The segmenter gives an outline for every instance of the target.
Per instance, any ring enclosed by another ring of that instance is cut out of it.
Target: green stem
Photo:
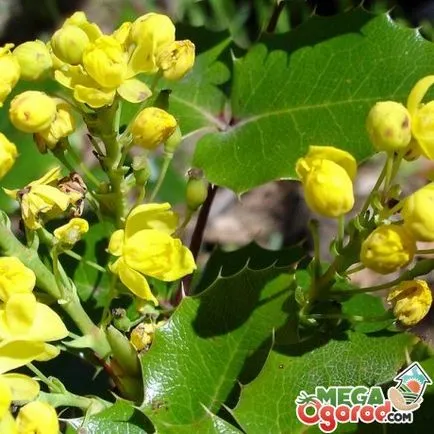
[[[168,169],[173,158],[174,153],[165,153],[161,170],[156,184],[151,194],[149,201],[153,202],[157,195],[163,183],[167,173]]]
[[[361,264],[358,264],[358,265],[346,271],[345,273],[347,276],[354,273],[358,272],[366,268],[365,265]]]
[[[76,407],[81,409],[85,411],[91,408],[95,408],[95,412],[100,411],[107,407],[109,403],[102,400],[83,396],[79,396],[69,392],[63,393],[52,393],[40,392],[38,398],[41,401],[49,404],[55,407]]]
[[[107,270],[103,267],[96,263],[85,259],[80,255],[70,250],[66,250],[62,252],[72,258],[78,260],[76,261],[82,262],[98,271],[103,273],[107,273]]]
[[[55,384],[37,368],[31,363],[29,363],[25,366],[37,376],[39,380],[43,382],[49,389],[52,392],[60,392],[60,391],[56,384]]]
[[[124,177],[124,172],[123,167],[119,167],[122,157],[122,148],[118,140],[118,131],[117,126],[119,122],[119,115],[120,107],[118,101],[112,106],[100,112],[98,122],[100,129],[99,134],[106,147],[106,155],[103,161],[103,167],[110,181],[114,208],[114,217],[117,228],[123,228],[126,211],[126,187]]]
[[[383,182],[386,175],[387,169],[387,162],[386,162],[372,190],[366,200],[360,212],[360,215],[364,215],[368,209],[370,205],[373,198],[381,186]]]
[[[337,246],[340,251],[343,248],[345,235],[345,217],[344,215],[340,215],[338,219],[338,225],[337,242]]]
[[[79,167],[85,176],[95,187],[99,186],[100,182],[87,167],[81,160],[69,142],[69,140],[66,140],[66,148],[68,151],[68,155],[70,155],[75,164]]]
[[[141,204],[142,204],[146,194],[146,185],[144,184],[139,187],[139,192],[136,199],[134,204],[133,209],[137,206]]]
[[[386,200],[388,192],[393,178],[394,158],[393,154],[388,153],[390,154],[387,155],[386,166],[385,164],[386,170],[386,171],[383,190],[381,196],[382,202],[383,204]]]

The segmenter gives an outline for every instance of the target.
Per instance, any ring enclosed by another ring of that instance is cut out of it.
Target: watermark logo
[[[336,430],[339,423],[370,423],[374,422],[394,424],[413,423],[413,412],[418,409],[423,401],[423,395],[427,386],[432,384],[432,380],[417,362],[414,362],[394,378],[396,385],[389,388],[386,398],[380,386],[367,387],[363,386],[344,386],[316,387],[314,395],[301,390],[295,401],[297,418],[305,425],[317,425],[323,433],[331,433]]]

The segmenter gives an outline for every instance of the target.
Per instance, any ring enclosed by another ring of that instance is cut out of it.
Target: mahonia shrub
[[[315,74],[313,86],[304,86],[301,106],[279,106],[287,85],[268,91],[262,87],[287,70],[281,46],[266,57],[267,45],[254,45],[238,60],[227,36],[196,58],[194,41],[176,39],[175,25],[167,15],[147,13],[107,34],[81,12],[75,12],[46,42],[39,40],[0,47],[0,103],[2,116],[51,163],[29,182],[12,176],[18,159],[26,159],[26,149],[0,133],[0,176],[3,193],[15,204],[16,213],[0,212],[0,433],[117,432],[303,432],[293,410],[297,393],[319,385],[381,385],[391,380],[410,360],[432,361],[432,348],[410,331],[426,319],[433,301],[427,274],[434,269],[433,249],[422,249],[420,242],[434,242],[434,186],[431,181],[411,194],[398,183],[405,160],[434,159],[434,101],[427,101],[434,77],[421,69],[406,78],[406,101],[372,96],[348,103],[355,105],[350,122],[338,128],[344,145],[327,140],[328,123],[297,117],[296,111],[323,108],[340,125],[328,99],[352,81],[338,78],[343,71],[333,71],[336,88],[332,92]],[[284,178],[298,179],[312,218],[308,225],[313,248],[302,242],[273,252],[253,244],[233,252],[215,251],[204,267],[197,262],[205,226],[219,183],[241,193],[262,182]],[[182,140],[198,129],[202,135],[185,183],[184,207],[179,214],[169,202],[161,199],[161,188]],[[65,354],[84,360],[109,381],[109,390],[99,393],[88,380],[84,395],[72,392],[65,379],[45,373],[56,362],[66,369]],[[359,163],[374,152],[383,155],[384,166],[364,203],[359,206],[354,193]],[[225,65],[217,59],[225,51],[234,62],[233,97],[229,103],[217,86],[224,83]],[[338,228],[330,247],[331,261],[322,261],[321,219],[332,219]],[[353,274],[367,268],[383,278],[380,284],[359,288],[351,282]],[[330,358],[332,364],[345,363],[358,374],[341,377],[323,361]],[[345,141],[354,129],[362,136],[367,151],[359,152]],[[383,32],[400,35],[401,30],[390,30],[389,16],[369,18]],[[93,162],[77,153],[76,135],[84,136]],[[273,133],[283,137],[292,158],[281,155]],[[333,37],[309,52],[317,66],[323,44],[334,44]],[[83,285],[76,267],[98,275]],[[195,223],[189,248],[185,242],[185,228],[191,222]],[[268,402],[284,406],[270,418]],[[103,243],[102,255],[86,250],[93,236],[91,250]],[[313,372],[313,382],[301,373],[305,366]],[[41,90],[40,83],[49,81],[54,91]],[[311,103],[312,95],[324,95],[325,101]],[[376,375],[375,363],[384,363],[382,375]],[[342,45],[356,49],[358,45],[350,38]],[[229,168],[224,160],[234,151]],[[276,390],[281,382],[289,391]],[[28,82],[21,92],[19,82]]]

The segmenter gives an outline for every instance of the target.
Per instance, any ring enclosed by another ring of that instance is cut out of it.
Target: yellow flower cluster
[[[407,155],[413,158],[422,155],[431,160],[434,160],[434,101],[431,101],[426,104],[422,102],[429,89],[434,83],[434,75],[430,75],[418,81],[409,94],[406,107],[398,102],[390,101],[378,102],[370,111],[368,115],[366,124],[369,136],[374,146],[378,151],[395,152],[403,152]]]
[[[95,23],[90,23],[83,12],[77,12],[66,20],[61,28],[55,32],[50,42],[51,53],[55,59],[53,63],[55,79],[62,85],[72,90],[74,99],[95,108],[111,105],[117,93],[127,101],[135,103],[144,101],[151,95],[151,91],[145,83],[136,78],[139,73],[152,74],[159,73],[167,79],[177,80],[183,77],[193,66],[195,49],[191,41],[175,41],[175,28],[172,22],[167,16],[153,13],[143,15],[133,22],[124,23],[110,35],[105,35]]]
[[[59,167],[55,167],[48,172],[41,178],[32,182],[23,188],[15,190],[9,190],[5,189],[5,191],[10,197],[19,201],[21,206],[21,212],[23,220],[27,228],[34,230],[39,229],[42,225],[43,221],[57,217],[67,210],[70,206],[74,206],[78,202],[82,200],[82,195],[73,191],[64,192],[59,187],[59,181],[62,179]]]
[[[353,156],[347,152],[331,146],[310,146],[309,150],[306,156],[298,160],[296,164],[296,171],[303,185],[306,203],[312,211],[321,215],[334,218],[339,217],[347,213],[352,209],[354,204],[353,183],[357,169],[357,164]]]
[[[117,230],[112,234],[108,249],[112,255],[119,257],[110,267],[112,272],[118,275],[123,284],[137,296],[143,299],[151,301],[156,305],[159,303],[152,293],[149,284],[145,277],[146,276],[169,282],[174,281],[194,271],[196,267],[192,254],[187,247],[183,246],[180,240],[172,237],[177,227],[178,220],[177,216],[170,208],[168,203],[160,204],[152,203],[140,205],[134,208],[129,215],[126,222],[125,230]]]

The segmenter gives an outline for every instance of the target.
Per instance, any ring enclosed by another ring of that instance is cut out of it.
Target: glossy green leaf
[[[386,329],[388,327],[395,321],[393,314],[385,310],[381,296],[380,297],[364,293],[353,296],[342,304],[342,310],[344,314],[348,316],[353,325],[354,330],[363,333],[371,333]]]
[[[245,432],[252,434],[268,432],[282,432],[294,434],[303,432],[307,429],[297,419],[295,412],[295,400],[301,390],[314,394],[315,386],[363,385],[370,386],[387,382],[391,380],[405,361],[406,349],[411,347],[417,339],[412,335],[406,333],[377,336],[369,336],[351,331],[345,333],[337,334],[330,338],[316,339],[297,345],[274,348],[270,353],[261,373],[254,381],[243,387],[239,402],[233,412],[234,416]]]
[[[145,393],[142,409],[158,429],[179,432],[189,426],[202,423],[203,419],[207,419],[209,412],[215,414],[231,392],[245,367],[246,362],[271,336],[273,330],[282,327],[290,315],[294,315],[295,307],[293,300],[293,278],[288,271],[303,257],[300,249],[294,249],[285,262],[275,266],[268,262],[261,268],[260,257],[264,256],[261,248],[252,245],[244,249],[243,260],[238,260],[238,266],[227,275],[224,265],[220,270],[219,277],[211,281],[204,277],[208,287],[197,296],[185,298],[167,323],[157,331],[154,342],[149,352],[141,357]],[[232,254],[220,254],[227,265]]]
[[[117,401],[114,405],[84,421],[83,418],[73,419],[68,421],[69,430],[67,433],[71,432],[91,434],[100,434],[104,433],[117,434],[146,434],[156,432],[148,419],[139,411],[131,405],[123,401]]]
[[[245,55],[234,60],[231,97],[232,121],[224,131],[207,135],[198,142],[193,163],[203,169],[211,182],[228,187],[239,193],[271,180],[295,177],[295,161],[307,151],[309,145],[333,145],[349,151],[360,161],[374,154],[365,129],[365,118],[371,106],[377,101],[393,99],[404,103],[411,88],[421,77],[433,73],[434,45],[421,37],[417,30],[406,28],[392,21],[388,15],[373,16],[359,8],[350,12],[333,17],[314,17],[299,28],[283,35],[272,36],[253,46]]]

